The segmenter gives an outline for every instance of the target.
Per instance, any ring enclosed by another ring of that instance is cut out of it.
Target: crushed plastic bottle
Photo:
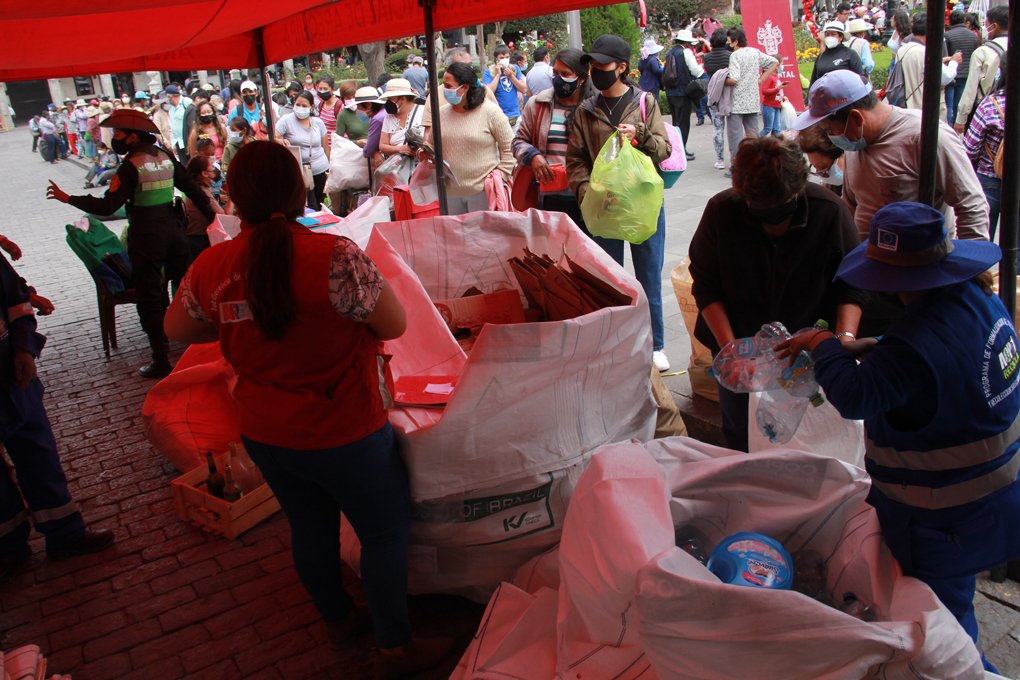
[[[781,444],[790,441],[796,432],[805,413],[809,403],[808,399],[795,396],[781,388],[776,390],[764,391],[760,396],[755,415],[758,430],[774,444]]]
[[[707,542],[703,534],[690,526],[678,526],[675,530],[675,544],[685,552],[686,552],[699,561],[703,565],[707,564],[708,558]]]
[[[827,568],[824,558],[816,551],[804,548],[793,555],[794,571],[794,578],[792,589],[816,600],[829,604],[826,581],[827,577]]]
[[[752,337],[736,339],[722,348],[713,361],[712,374],[722,386],[733,392],[742,393],[771,390],[779,387],[779,376],[783,369],[782,364],[775,355],[774,347],[790,337],[786,328],[779,322],[762,325],[758,333]]]
[[[846,592],[843,596],[843,603],[838,607],[841,611],[862,621],[871,622],[875,620],[875,614],[873,608],[860,600],[856,596],[853,592]]]

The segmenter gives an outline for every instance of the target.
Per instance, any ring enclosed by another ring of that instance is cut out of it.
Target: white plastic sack
[[[750,452],[791,449],[806,451],[837,459],[860,468],[864,467],[865,444],[863,420],[845,420],[828,400],[818,407],[808,406],[801,422],[792,439],[782,444],[773,444],[756,426],[756,412],[761,393],[749,393],[749,412],[748,443]]]
[[[413,594],[450,593],[485,603],[501,582],[511,580],[526,561],[558,545],[570,497],[588,461],[585,455],[581,460],[566,468],[521,479],[502,486],[439,499],[413,502],[410,538],[409,591]],[[341,557],[360,575],[360,543],[345,519],[341,537]]]
[[[210,245],[215,245],[224,241],[234,239],[240,232],[240,219],[235,215],[230,215],[219,212],[206,229],[207,235],[210,241]]]
[[[331,136],[330,169],[325,188],[326,193],[348,190],[357,190],[368,189],[370,185],[368,161],[363,154],[363,149],[350,140],[334,133]]]
[[[373,197],[338,222],[321,227],[312,228],[314,232],[347,236],[356,242],[362,249],[366,248],[372,229],[376,223],[390,220],[388,200],[384,198]],[[207,228],[207,233],[211,246],[232,239],[240,233],[240,219],[233,215],[218,214],[214,220]],[[330,213],[324,205],[320,212]]]
[[[623,443],[600,448],[575,491],[562,536],[558,668],[562,672],[574,649],[588,643],[640,645],[661,678],[772,678],[785,680],[876,677],[889,678],[983,678],[980,658],[968,636],[925,584],[904,575],[884,544],[874,511],[864,502],[870,484],[864,472],[833,459],[792,451],[764,452],[751,457],[679,437],[640,444]],[[819,551],[828,561],[828,588],[835,593],[851,592],[875,607],[879,620],[868,624],[793,591],[772,591],[722,584],[702,565],[674,545],[674,525],[690,524],[705,534],[710,546],[736,531],[758,531],[781,541],[794,553],[805,547]]]
[[[457,386],[444,409],[395,408],[390,420],[402,436],[415,501],[441,498],[499,486],[568,467],[601,444],[634,438],[645,441],[654,435],[656,407],[648,383],[651,342],[647,303],[639,284],[562,213],[531,210],[525,213],[483,212],[377,225],[366,250],[395,290],[409,315],[406,334],[385,344],[395,380],[404,375],[459,375]],[[430,301],[458,297],[473,286],[485,292],[519,287],[506,261],[521,254],[525,248],[557,257],[564,252],[570,259],[634,298],[631,305],[604,309],[571,320],[485,326],[467,357]]]

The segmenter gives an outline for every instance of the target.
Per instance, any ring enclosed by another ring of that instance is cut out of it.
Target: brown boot
[[[408,677],[436,667],[449,655],[453,648],[453,639],[444,638],[415,638],[408,644],[396,649],[378,652],[373,662],[375,680],[395,680]]]

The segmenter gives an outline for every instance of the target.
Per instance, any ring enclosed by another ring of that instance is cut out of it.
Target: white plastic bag
[[[558,669],[575,657],[570,651],[587,643],[639,645],[661,678],[759,678],[791,680],[880,677],[887,678],[982,678],[981,660],[969,637],[926,585],[904,575],[883,542],[875,513],[865,502],[870,482],[863,471],[833,459],[792,451],[763,452],[752,457],[680,437],[640,444],[616,444],[599,449],[575,490],[562,537]],[[830,593],[853,592],[877,611],[878,620],[868,624],[796,592],[766,590],[722,584],[704,566],[674,545],[674,526],[691,525],[705,535],[710,547],[735,531],[757,531],[778,539],[794,553],[805,547],[819,551],[827,561]]]
[[[792,129],[792,128],[797,116],[797,112],[789,99],[784,99],[781,104],[780,113],[780,118],[781,130],[784,131]]]
[[[331,136],[330,170],[325,187],[326,193],[349,190],[369,189],[370,181],[367,159],[363,156],[363,149],[350,140],[334,133]]]
[[[749,393],[749,412],[748,443],[750,452],[790,449],[806,451],[833,458],[863,469],[865,452],[863,420],[845,420],[828,400],[817,407],[808,406],[797,430],[792,439],[782,444],[774,444],[756,427],[755,415],[761,393]]]

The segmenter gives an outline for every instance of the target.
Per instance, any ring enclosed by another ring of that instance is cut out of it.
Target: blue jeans
[[[630,248],[636,277],[648,298],[653,338],[653,351],[664,350],[664,325],[662,311],[662,270],[664,265],[665,223],[664,207],[661,207],[655,234],[641,244],[631,244]],[[624,240],[592,237],[619,265],[624,266]]]
[[[703,123],[708,110],[708,100],[707,94],[697,101],[695,112],[699,123]],[[709,81],[710,78],[707,73],[701,76],[701,80]],[[707,81],[706,83],[706,91],[707,89]]]
[[[989,208],[989,226],[990,240],[994,242],[1000,210],[1001,196],[1001,178],[990,176],[978,173],[977,176],[984,192]]]
[[[763,121],[763,127],[758,136],[764,137],[772,134],[779,137],[781,131],[781,117],[780,115],[781,109],[762,105],[761,109]]]
[[[954,125],[958,110],[958,105],[966,83],[966,79],[961,80],[955,80],[944,89],[947,111],[947,118],[950,126]]]
[[[404,465],[397,448],[391,426],[387,423],[383,428],[360,440],[344,446],[320,450],[300,451],[258,443],[242,436],[243,443],[280,503],[291,525],[293,558],[298,575],[324,620],[330,622],[344,619],[354,605],[342,586],[339,535],[341,510],[352,526],[362,545],[361,566],[363,583],[371,615],[377,646],[385,648],[398,647],[410,641],[410,626],[407,603],[408,555],[410,515],[409,485]]]

